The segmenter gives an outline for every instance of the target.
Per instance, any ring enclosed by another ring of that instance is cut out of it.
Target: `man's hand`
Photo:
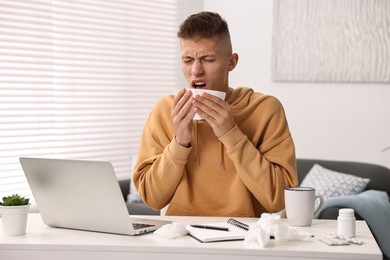
[[[176,142],[183,146],[188,147],[191,141],[192,125],[192,120],[195,114],[192,104],[193,100],[191,91],[187,90],[183,88],[178,92],[174,98],[172,107],[171,116],[176,133]]]
[[[223,100],[215,96],[211,95],[207,93],[203,93],[202,95],[197,95],[192,99],[194,99],[193,104],[195,107],[195,112],[199,114],[202,118],[208,122],[213,129],[214,133],[218,138],[222,136],[232,129],[236,123],[233,116],[230,105]]]

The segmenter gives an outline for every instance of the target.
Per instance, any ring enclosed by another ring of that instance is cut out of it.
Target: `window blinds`
[[[147,1],[137,0],[70,0],[66,1],[54,0],[2,0],[0,6],[0,197],[17,192],[25,196],[31,196],[30,191],[19,162],[18,158],[22,156],[100,160],[111,161],[119,178],[123,176],[130,176],[131,156],[137,153],[137,148],[144,122],[154,103],[162,96],[174,93],[182,83],[176,34],[179,22],[183,19],[185,6],[184,2],[173,0]]]

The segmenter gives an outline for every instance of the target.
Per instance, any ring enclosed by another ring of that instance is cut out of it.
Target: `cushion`
[[[130,182],[130,191],[127,197],[127,202],[131,203],[132,202],[142,202],[142,200],[138,193],[136,189],[133,180],[132,175],[131,173]],[[131,166],[130,164],[132,170],[134,169],[137,157],[138,156],[132,156],[131,162]]]
[[[325,199],[333,197],[343,196],[348,195],[355,195],[361,193],[366,187],[370,180],[367,178],[363,178],[356,176],[350,174],[342,173],[325,168],[317,164],[315,164],[308,173],[303,180],[300,186],[305,186],[312,187],[316,189],[316,195],[322,195]]]

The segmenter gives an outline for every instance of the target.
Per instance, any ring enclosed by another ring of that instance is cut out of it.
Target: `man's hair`
[[[227,23],[219,14],[211,12],[199,12],[201,13],[194,14],[188,17],[180,26],[178,31],[177,36],[182,39],[195,39],[195,40],[203,38],[213,38],[213,37],[221,39],[226,38],[230,40],[230,36],[228,27]]]

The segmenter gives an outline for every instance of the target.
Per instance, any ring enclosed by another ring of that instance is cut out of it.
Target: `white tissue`
[[[156,230],[154,233],[155,234],[159,235],[165,238],[173,239],[179,237],[184,236],[188,234],[188,232],[186,229],[186,227],[187,225],[181,222],[171,222],[173,223],[164,225]]]
[[[263,213],[257,223],[250,228],[245,238],[245,244],[257,244],[262,247],[265,247],[270,241],[270,237],[273,236],[276,241],[281,240],[293,241],[295,240],[304,241],[308,241],[313,236],[309,233],[300,231],[287,225],[282,222],[279,214],[275,214]]]

